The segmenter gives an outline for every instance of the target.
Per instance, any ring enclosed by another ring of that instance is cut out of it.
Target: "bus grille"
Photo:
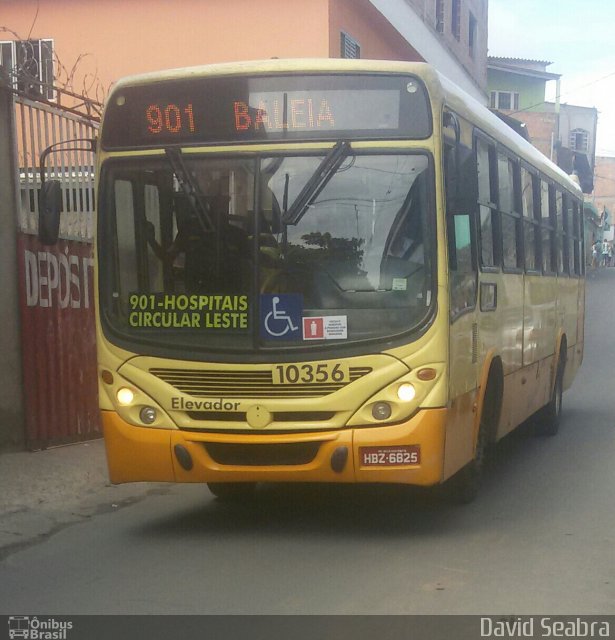
[[[320,442],[307,442],[302,443],[254,444],[208,443],[203,444],[211,458],[220,465],[243,466],[271,466],[304,465],[309,463],[315,458],[320,446]]]
[[[344,387],[346,383],[320,383],[284,385],[273,384],[272,375],[270,370],[256,371],[234,371],[151,368],[150,372],[179,391],[194,397],[270,398],[295,398],[318,397],[329,395]],[[372,369],[368,367],[351,367],[349,373],[351,383],[370,373]]]

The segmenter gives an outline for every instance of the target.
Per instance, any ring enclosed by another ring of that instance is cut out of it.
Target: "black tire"
[[[482,484],[482,479],[487,446],[486,437],[481,426],[478,438],[474,459],[453,476],[447,483],[447,496],[450,501],[455,504],[463,505],[472,503],[478,495]]]
[[[534,430],[536,435],[553,437],[558,433],[560,424],[563,402],[563,383],[565,364],[563,357],[559,359],[552,395],[549,403],[538,412],[535,418]]]
[[[478,495],[482,484],[483,474],[487,459],[489,447],[492,442],[500,415],[502,394],[502,379],[499,373],[491,372],[485,394],[485,398],[474,455],[474,459],[447,481],[447,494],[450,501],[456,504],[468,504],[474,501]]]
[[[233,502],[238,502],[247,501],[253,498],[255,491],[256,483],[252,482],[239,482],[235,483],[217,482],[209,482],[207,485],[212,494],[218,499],[222,501]]]

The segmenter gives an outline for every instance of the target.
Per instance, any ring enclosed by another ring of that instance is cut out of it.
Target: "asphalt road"
[[[393,487],[335,487],[298,486],[264,487],[250,506],[222,505],[203,486],[172,486],[119,510],[98,513],[0,561],[0,613],[79,614],[107,613],[312,614],[444,614],[615,614],[615,411],[613,321],[615,314],[615,268],[591,273],[588,279],[585,363],[572,389],[564,394],[564,414],[559,436],[549,439],[515,435],[500,443],[479,499],[467,507],[453,507],[434,494]]]

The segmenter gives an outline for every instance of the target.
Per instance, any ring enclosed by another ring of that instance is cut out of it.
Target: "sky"
[[[553,62],[545,69],[550,72],[561,74],[560,101],[564,103],[596,108],[598,112],[597,145],[596,154],[600,156],[615,156],[615,0],[489,0],[489,56],[522,58]],[[547,87],[547,100],[555,101],[555,82],[548,82]]]

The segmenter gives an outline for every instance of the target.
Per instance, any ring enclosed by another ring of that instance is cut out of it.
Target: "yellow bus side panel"
[[[499,426],[496,437],[500,439],[530,417],[533,413],[546,404],[550,398],[551,386],[552,356],[525,368],[504,377],[504,391]]]
[[[475,429],[476,410],[475,405],[477,398],[476,389],[457,397],[452,401],[447,420],[443,476],[443,480],[450,477],[473,459],[474,453]]]

